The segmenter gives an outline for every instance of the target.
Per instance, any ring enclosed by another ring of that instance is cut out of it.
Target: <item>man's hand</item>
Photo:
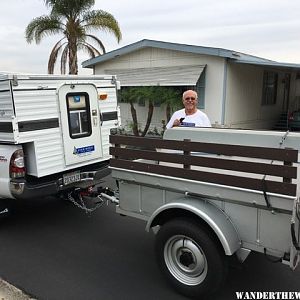
[[[174,122],[172,127],[176,127],[180,125],[181,123],[179,119],[176,119]]]

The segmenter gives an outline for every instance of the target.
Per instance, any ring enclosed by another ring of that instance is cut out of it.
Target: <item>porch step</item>
[[[272,129],[274,130],[285,131],[289,129],[288,122],[288,112],[282,112],[280,116],[278,121],[277,122],[273,127]]]

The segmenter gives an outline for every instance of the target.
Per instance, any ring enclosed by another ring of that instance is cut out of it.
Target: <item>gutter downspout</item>
[[[224,60],[223,81],[223,86],[222,99],[222,103],[221,120],[221,125],[224,126],[225,124],[225,117],[226,101],[227,83],[227,66],[228,60],[226,57]]]

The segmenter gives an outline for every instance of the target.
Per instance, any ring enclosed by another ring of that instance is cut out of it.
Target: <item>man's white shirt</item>
[[[197,112],[191,115],[186,115],[185,110],[186,109],[182,109],[175,112],[174,113],[169,121],[166,126],[167,129],[172,127],[175,120],[178,119],[184,118],[182,122],[187,126],[206,127],[211,127],[211,124],[209,119],[206,114],[202,112],[199,110],[197,110]]]

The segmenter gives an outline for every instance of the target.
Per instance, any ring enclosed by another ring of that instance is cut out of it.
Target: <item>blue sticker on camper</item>
[[[95,146],[93,145],[89,145],[91,146],[87,146],[79,148],[74,147],[74,149],[73,154],[78,155],[79,155],[92,152],[95,151]]]
[[[75,103],[81,102],[80,101],[80,96],[79,95],[75,95],[74,97],[73,95],[73,99]]]

